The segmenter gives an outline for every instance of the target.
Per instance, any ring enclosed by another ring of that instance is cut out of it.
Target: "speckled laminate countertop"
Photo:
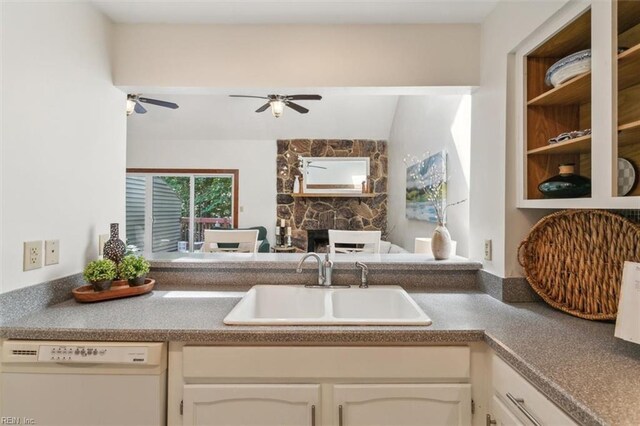
[[[485,294],[472,292],[442,293],[410,293],[433,321],[432,326],[225,326],[222,320],[238,301],[243,293],[158,291],[139,297],[81,306],[72,299],[49,307],[39,312],[3,325],[0,329],[0,337],[19,339],[141,341],[175,341],[241,344],[444,344],[479,341],[485,341],[504,359],[558,405],[583,424],[640,424],[640,346],[614,339],[614,324],[588,321],[572,317],[538,303],[505,304]]]
[[[187,253],[170,252],[150,254],[149,259],[153,268],[178,269],[210,269],[273,270],[295,270],[299,260],[307,253]],[[377,254],[360,253],[353,255],[349,254],[331,255],[335,269],[353,269],[353,262],[358,261],[364,262],[373,270],[432,270],[478,270],[482,268],[482,264],[456,255],[449,259],[437,261],[432,257],[428,257],[424,254],[405,253],[391,254]],[[310,260],[305,264],[305,268],[313,268],[316,263]]]

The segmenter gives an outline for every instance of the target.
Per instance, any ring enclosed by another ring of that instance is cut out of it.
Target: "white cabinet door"
[[[294,426],[315,425],[315,417],[320,399],[320,385],[245,385],[235,384],[223,385],[203,384],[201,385],[185,385],[183,391],[183,425],[232,426]]]
[[[496,426],[523,426],[523,424],[502,402],[496,395],[493,395],[491,405],[491,411],[492,417],[496,422]]]
[[[443,426],[449,425],[466,426],[471,424],[471,384],[431,384],[373,385],[361,384],[363,385],[334,385],[333,390],[335,424],[341,426],[422,426],[426,425]]]

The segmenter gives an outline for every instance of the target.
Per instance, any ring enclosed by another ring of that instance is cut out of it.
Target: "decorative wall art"
[[[438,203],[443,209],[446,204],[446,182],[447,178],[446,169],[446,151],[442,151],[431,155],[426,155],[421,159],[414,157],[404,159],[408,169],[406,169],[406,217],[409,219],[420,220],[435,223],[439,223],[438,214],[434,203]]]

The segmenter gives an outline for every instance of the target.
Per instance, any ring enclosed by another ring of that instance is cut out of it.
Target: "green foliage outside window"
[[[194,217],[224,218],[232,216],[232,177],[195,177],[195,206]],[[166,176],[162,178],[176,193],[182,202],[182,217],[189,217],[189,178],[182,176]]]

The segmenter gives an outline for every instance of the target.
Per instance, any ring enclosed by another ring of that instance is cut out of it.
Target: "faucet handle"
[[[355,264],[356,268],[360,268],[361,270],[361,283],[360,288],[368,288],[368,278],[367,280],[368,274],[368,266],[362,262],[356,260]]]

